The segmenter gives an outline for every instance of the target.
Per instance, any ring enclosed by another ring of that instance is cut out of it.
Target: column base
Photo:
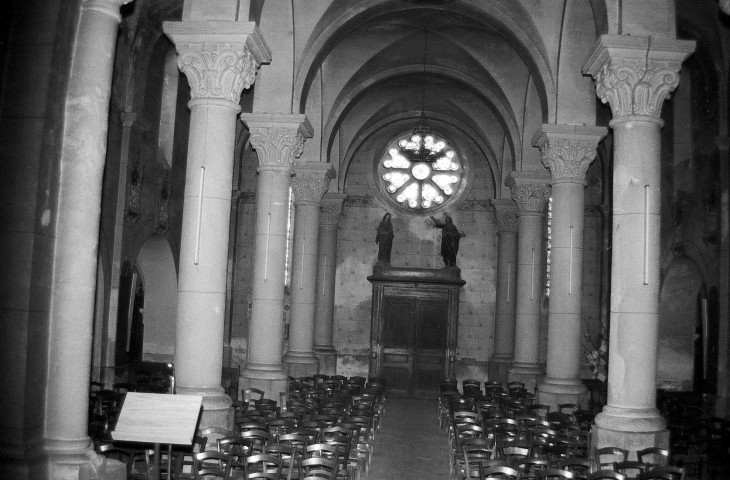
[[[328,375],[335,375],[337,372],[337,352],[335,348],[331,346],[314,346],[314,352],[317,356],[319,361],[319,372]]]
[[[508,371],[507,380],[508,382],[515,381],[523,382],[527,391],[532,392],[534,391],[539,380],[544,374],[544,370],[543,366],[537,363],[528,363],[514,362],[512,366]]]
[[[102,478],[106,480],[126,480],[126,465],[118,461],[105,458],[95,453],[91,442],[89,438],[81,440],[46,440],[44,448],[47,455],[47,478],[63,480],[82,480]]]
[[[586,387],[580,379],[562,379],[549,377],[545,377],[542,381],[538,383],[537,390],[538,395],[537,399],[539,403],[551,406],[551,411],[557,411],[559,404],[572,403],[577,405],[582,409],[587,409],[588,401],[588,391]]]
[[[202,429],[209,427],[220,427],[232,430],[234,426],[234,412],[231,398],[227,395],[222,387],[212,388],[199,388],[176,386],[176,393],[182,395],[195,395],[203,397],[203,410],[199,424],[199,428]]]
[[[629,409],[609,406],[605,406],[602,412],[595,417],[592,438],[592,451],[596,448],[601,448],[607,446],[616,446],[630,451],[629,460],[636,460],[636,451],[644,448],[656,446],[665,449],[669,449],[669,432],[666,428],[666,421],[658,412],[657,408],[641,409]]]
[[[503,383],[507,382],[508,372],[513,363],[513,356],[509,355],[493,354],[488,363],[488,380]]]
[[[288,375],[293,377],[310,376],[319,373],[319,359],[311,352],[288,351],[283,357],[282,360],[288,372]]]
[[[243,371],[241,377],[239,377],[239,388],[242,390],[248,388],[255,388],[264,391],[264,397],[279,401],[281,392],[287,392],[288,386],[288,377],[281,364],[250,364]]]

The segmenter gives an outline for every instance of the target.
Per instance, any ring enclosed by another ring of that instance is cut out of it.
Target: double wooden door
[[[389,394],[394,396],[428,398],[437,396],[439,385],[445,376],[447,356],[448,299],[446,295],[421,295],[417,296],[384,296],[382,306],[380,376],[385,378]]]

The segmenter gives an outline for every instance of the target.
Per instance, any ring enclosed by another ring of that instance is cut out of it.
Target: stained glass
[[[392,200],[405,208],[428,211],[441,205],[454,195],[462,181],[463,173],[461,163],[455,151],[446,140],[424,129],[413,133],[405,134],[393,142],[379,164],[379,173],[385,190]]]

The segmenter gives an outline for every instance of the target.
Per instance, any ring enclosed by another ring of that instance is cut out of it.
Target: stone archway
[[[661,288],[659,303],[659,337],[657,373],[657,388],[678,391],[693,391],[696,348],[701,348],[701,344],[696,344],[696,332],[700,332],[702,323],[700,303],[700,295],[703,290],[703,282],[700,270],[691,258],[684,256],[674,258],[668,269]]]
[[[168,362],[173,360],[175,344],[175,334],[177,310],[177,274],[171,249],[165,237],[154,233],[147,238],[141,248],[137,257],[135,266],[141,275],[144,285],[144,335],[142,355],[142,361]]]

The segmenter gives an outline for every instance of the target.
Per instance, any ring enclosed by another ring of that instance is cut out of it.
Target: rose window
[[[391,144],[379,167],[379,174],[386,192],[393,201],[405,208],[424,211],[433,210],[448,201],[458,190],[462,177],[462,166],[453,148],[442,138],[421,128],[400,138]]]

